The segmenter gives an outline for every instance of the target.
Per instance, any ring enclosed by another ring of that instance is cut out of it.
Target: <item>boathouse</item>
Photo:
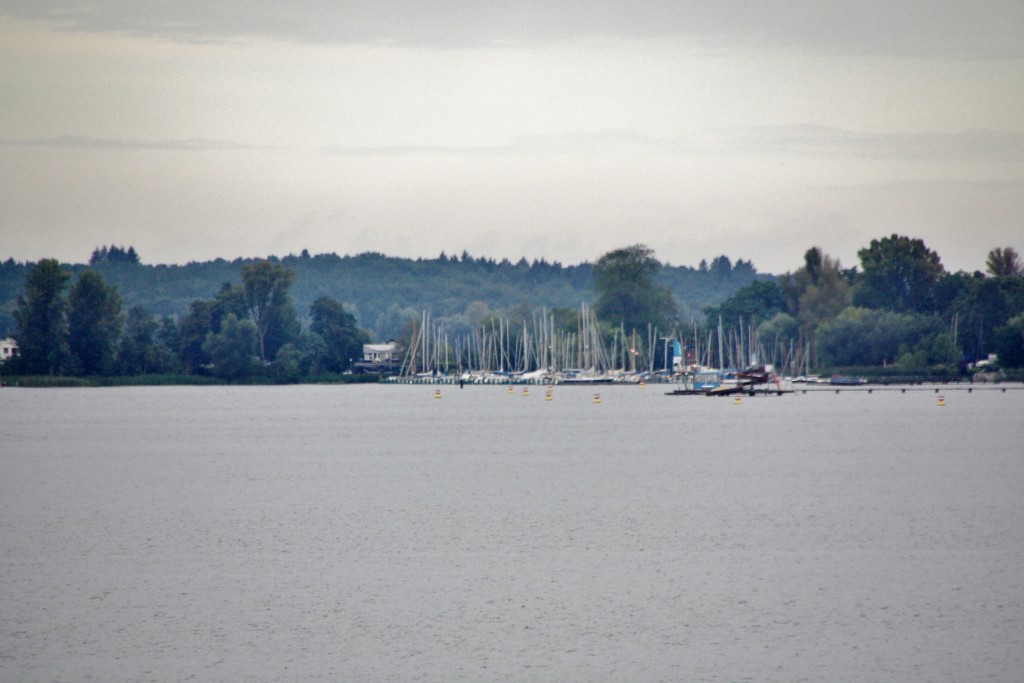
[[[401,367],[403,348],[396,340],[391,339],[382,344],[363,344],[363,358],[353,365],[356,372],[375,374],[391,374],[399,371]]]

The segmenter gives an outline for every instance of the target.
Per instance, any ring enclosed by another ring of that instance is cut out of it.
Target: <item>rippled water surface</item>
[[[609,681],[1010,681],[1024,676],[1024,391],[946,391],[944,408],[933,392],[818,393],[742,400],[668,397],[655,387],[602,387],[600,404],[588,389],[531,387],[529,396],[499,387],[443,387],[409,386],[0,390],[0,680]]]

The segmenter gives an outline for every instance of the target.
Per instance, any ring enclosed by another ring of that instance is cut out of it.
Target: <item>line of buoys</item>
[[[545,395],[545,399],[546,401],[550,401],[552,400],[553,392],[553,386],[549,385],[546,390]]]

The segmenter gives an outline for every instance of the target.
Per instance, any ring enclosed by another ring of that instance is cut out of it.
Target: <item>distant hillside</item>
[[[455,323],[464,322],[471,303],[482,302],[491,312],[524,311],[561,307],[576,308],[593,300],[591,263],[567,266],[542,260],[530,262],[474,258],[468,255],[411,260],[370,253],[342,257],[332,253],[312,256],[305,252],[276,259],[298,274],[291,293],[300,316],[305,316],[314,300],[323,295],[342,301],[355,313],[361,325],[379,340],[396,334],[405,317],[427,310],[434,319],[450,318]],[[191,300],[213,298],[224,283],[239,283],[241,267],[258,259],[218,260],[181,265],[149,265],[122,259],[105,259],[105,251],[93,253],[92,264],[65,264],[65,268],[76,273],[92,266],[120,290],[125,310],[140,305],[153,315],[177,317],[185,313]],[[757,279],[772,279],[756,273],[752,263],[720,256],[704,268],[664,267],[658,279],[674,293],[683,322],[702,317],[703,307],[721,303],[737,290]],[[8,260],[0,265],[0,336],[14,332],[12,312],[30,264]]]

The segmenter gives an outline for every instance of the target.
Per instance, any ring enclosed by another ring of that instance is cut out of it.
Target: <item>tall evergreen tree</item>
[[[14,336],[19,348],[19,365],[22,371],[31,374],[43,374],[58,375],[63,374],[69,369],[70,359],[67,336],[67,322],[65,316],[67,304],[64,294],[71,276],[68,272],[62,269],[58,261],[51,259],[42,259],[30,270],[25,280],[24,295],[18,295],[14,318],[19,330]]]

